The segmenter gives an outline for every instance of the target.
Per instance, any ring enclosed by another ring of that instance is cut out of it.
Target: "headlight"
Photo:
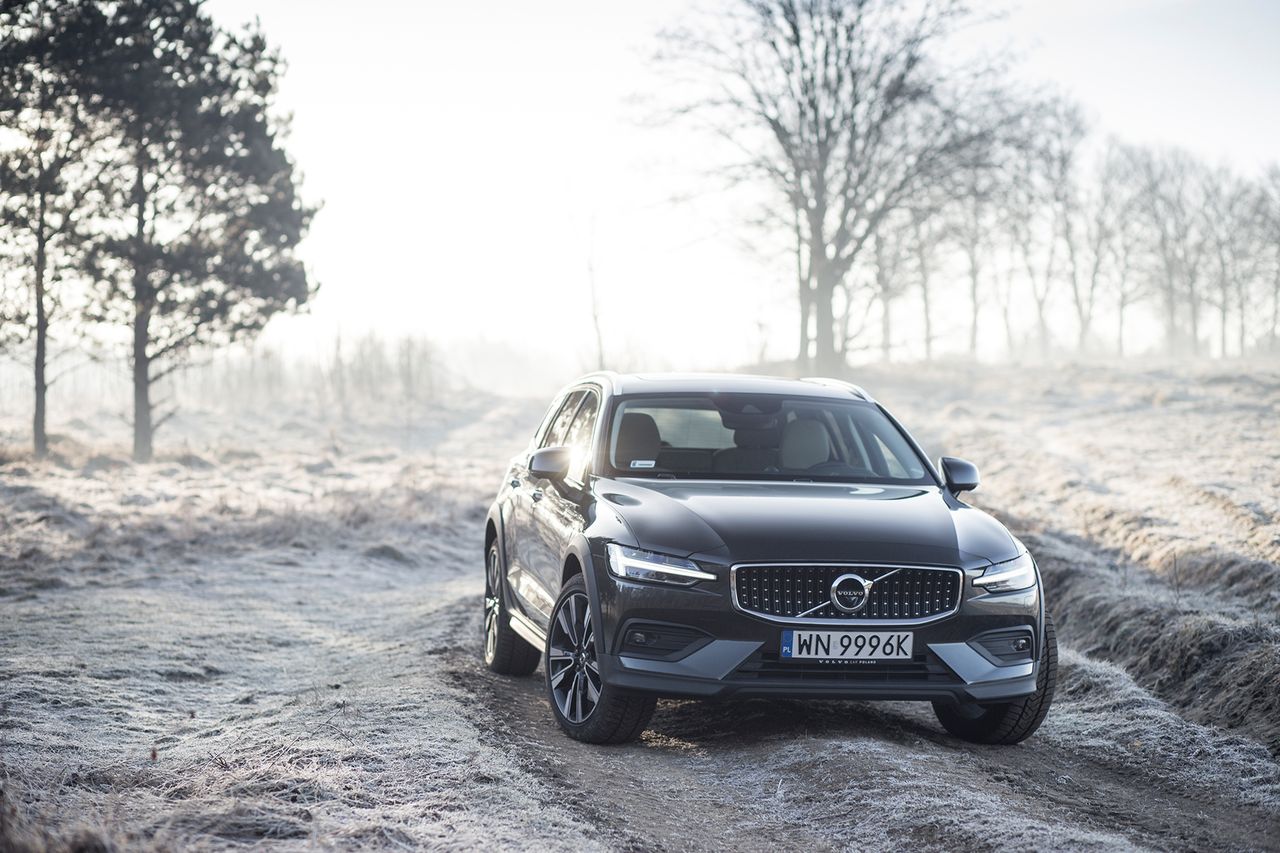
[[[1034,586],[1036,582],[1036,575],[1034,562],[1028,551],[1012,560],[993,565],[987,568],[982,575],[974,579],[973,583],[989,592],[997,593],[1021,590]]]
[[[716,575],[702,571],[690,560],[626,547],[611,543],[607,546],[609,569],[616,577],[632,580],[682,585],[690,585],[700,580],[716,580]]]

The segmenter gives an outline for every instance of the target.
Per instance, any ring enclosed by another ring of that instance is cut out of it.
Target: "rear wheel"
[[[505,601],[503,576],[501,559],[496,541],[487,551],[484,608],[484,662],[490,670],[502,674],[527,676],[536,669],[540,656],[537,648],[530,644],[512,630]]]
[[[553,611],[548,638],[545,669],[548,694],[558,724],[571,737],[586,742],[599,744],[624,742],[637,738],[647,725],[657,704],[654,698],[620,692],[602,681],[597,660],[597,640],[584,580],[580,575],[572,578],[565,586]]]
[[[1057,662],[1056,631],[1047,611],[1045,617],[1045,639],[1039,661],[1036,692],[1027,697],[1013,702],[981,705],[976,703],[934,703],[935,714],[945,729],[957,737],[976,743],[1009,745],[1023,741],[1037,730],[1048,713],[1056,686]]]

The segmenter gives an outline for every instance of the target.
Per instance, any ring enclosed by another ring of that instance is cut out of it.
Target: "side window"
[[[569,426],[585,392],[581,391],[574,391],[567,396],[538,446],[542,448],[564,445]]]
[[[567,474],[568,478],[577,482],[582,482],[591,452],[591,442],[598,414],[599,402],[597,395],[592,392],[587,392],[579,410],[570,427],[564,444],[573,448],[572,460]]]

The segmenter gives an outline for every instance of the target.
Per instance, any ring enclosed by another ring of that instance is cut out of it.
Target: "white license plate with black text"
[[[782,632],[781,659],[871,660],[895,660],[910,659],[912,655],[913,634],[909,632],[866,632],[787,630]]]

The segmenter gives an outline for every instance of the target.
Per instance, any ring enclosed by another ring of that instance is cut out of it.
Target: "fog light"
[[[1030,649],[1031,642],[1029,638],[1024,637],[1015,640],[1012,644],[1013,651],[1024,652]]]
[[[636,645],[644,646],[648,644],[649,640],[648,636],[644,632],[635,631],[630,636],[630,642]]]

